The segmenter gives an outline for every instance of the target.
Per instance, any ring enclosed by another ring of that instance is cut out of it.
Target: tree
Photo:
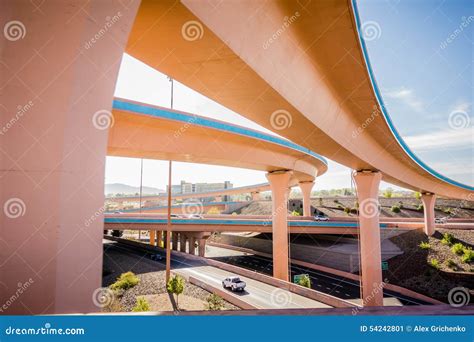
[[[179,310],[179,296],[184,290],[185,283],[183,278],[178,275],[174,275],[168,282],[167,285],[167,291],[172,294],[176,294],[176,303]]]
[[[393,189],[389,187],[390,188],[388,188],[383,192],[383,196],[386,198],[392,198],[393,194]]]
[[[414,197],[417,199],[421,199],[421,193],[419,192],[414,192]]]
[[[214,214],[216,215],[221,213],[219,209],[216,207],[212,207],[208,210],[207,214],[211,214],[214,215]]]
[[[215,294],[212,294],[208,296],[206,300],[207,302],[207,309],[212,311],[216,311],[221,310],[224,308],[224,303],[223,299],[219,296]]]
[[[294,209],[291,213],[291,216],[301,216],[299,212],[295,210]]]

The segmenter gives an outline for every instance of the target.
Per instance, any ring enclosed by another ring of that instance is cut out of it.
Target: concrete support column
[[[421,199],[423,203],[424,211],[424,231],[427,236],[430,236],[434,234],[435,230],[435,211],[434,211],[436,199],[436,194],[426,193],[421,195]]]
[[[188,237],[189,247],[189,254],[194,255],[195,255],[195,242],[196,240],[194,236],[193,235],[189,235]]]
[[[174,232],[172,234],[172,249],[176,251],[178,250],[178,233]]]
[[[180,233],[180,251],[185,253],[186,251],[186,235],[184,233]]]
[[[155,245],[155,232],[154,230],[150,230],[149,233],[149,244],[153,246]]]
[[[202,239],[204,238],[198,240],[198,255],[202,257],[205,257],[206,241],[206,239]]]
[[[361,281],[363,306],[383,306],[383,294],[382,281],[381,258],[380,229],[379,220],[379,209],[378,194],[380,181],[382,177],[381,173],[377,172],[357,172],[354,178],[356,184],[359,206],[360,238]]]
[[[288,235],[287,214],[288,186],[291,174],[289,171],[277,171],[275,172],[267,173],[266,177],[269,181],[272,193],[272,225],[273,259],[273,277],[287,281],[289,280],[288,263],[289,260],[288,255]]]
[[[312,216],[311,211],[311,202],[310,198],[312,189],[314,185],[314,181],[309,181],[307,182],[301,182],[300,181],[299,186],[301,190],[303,199],[303,216]]]
[[[3,30],[0,45],[0,122],[3,129],[0,136],[0,208],[0,304],[9,303],[8,308],[3,310],[4,315],[77,313],[96,312],[101,310],[94,302],[93,294],[102,284],[102,246],[105,162],[109,126],[113,121],[111,110],[117,75],[127,41],[140,1],[126,2],[94,0],[87,2],[65,0],[36,3],[28,1],[0,1],[0,16]],[[19,284],[30,284],[19,300],[9,301],[18,290]],[[108,29],[98,38],[98,32],[104,32],[104,25]]]
[[[257,201],[261,200],[261,196],[260,192],[252,192],[251,195],[252,201]]]

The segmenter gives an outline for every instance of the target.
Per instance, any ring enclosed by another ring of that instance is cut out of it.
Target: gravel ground
[[[109,244],[104,244],[104,263],[103,267],[104,271],[103,282],[104,287],[108,286],[113,283],[120,274],[129,271],[135,273],[140,280],[139,284],[132,288],[122,293],[119,302],[114,302],[110,309],[115,311],[119,308],[122,311],[131,311],[135,305],[139,296],[147,296],[152,295],[167,294],[165,283],[165,273],[163,265],[140,256],[129,252],[125,252],[116,248]],[[185,288],[180,298],[180,308],[202,310],[202,302],[204,302],[211,293],[186,281]],[[239,308],[225,301],[224,302],[224,310],[239,310]],[[161,310],[169,309],[169,305],[165,305]]]
[[[443,233],[447,232],[455,236],[455,242],[460,242],[467,246],[474,246],[474,234],[468,230],[447,230],[439,229],[434,236],[428,237],[420,230],[416,230],[391,238],[392,241],[405,252],[404,254],[393,258],[389,260],[389,270],[384,272],[383,277],[393,284],[399,285],[430,296],[444,302],[448,302],[448,294],[451,289],[462,286],[472,290],[474,287],[474,264],[470,264],[462,263],[460,257],[451,252],[450,247],[442,244],[440,241]],[[438,270],[430,266],[428,263],[432,259],[437,259],[442,267]],[[455,261],[457,265],[457,270],[450,269],[445,263],[448,259]],[[431,248],[426,250],[421,249],[419,245],[422,241],[430,243]],[[471,302],[474,302],[474,292],[471,298]],[[461,272],[465,273],[462,275],[456,275]]]
[[[380,197],[379,201],[381,205],[381,217],[423,218],[423,211],[416,210],[421,201],[412,197],[402,197],[386,198]],[[357,217],[355,213],[346,214],[343,209],[337,207],[339,206],[352,208],[355,207],[356,199],[353,197],[324,197],[320,200],[314,197],[311,201],[311,205],[328,216],[333,218],[342,217]],[[445,217],[449,215],[442,210],[450,208],[452,213],[450,217],[457,218],[474,218],[474,202],[470,201],[449,200],[443,199],[437,199],[435,213],[437,217]],[[248,215],[271,215],[271,201],[260,201],[256,202],[252,202],[247,206],[235,211],[239,214]],[[400,202],[403,203],[403,207],[399,213],[395,213],[390,210],[393,205],[400,205]]]

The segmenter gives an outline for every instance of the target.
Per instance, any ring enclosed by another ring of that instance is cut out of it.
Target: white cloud
[[[413,91],[413,90],[402,87],[402,88],[397,89],[384,92],[384,95],[390,98],[396,99],[399,100],[410,107],[411,108],[419,112],[423,110],[424,106],[423,102],[417,98]]]
[[[424,151],[436,149],[456,149],[470,147],[474,146],[474,129],[471,127],[456,130],[448,129],[442,131],[405,137],[404,139],[410,148]]]

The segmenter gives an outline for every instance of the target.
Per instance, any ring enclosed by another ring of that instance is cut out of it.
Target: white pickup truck
[[[246,285],[246,283],[236,276],[232,276],[225,278],[222,282],[222,286],[225,288],[229,288],[233,291],[242,291],[245,289]]]

